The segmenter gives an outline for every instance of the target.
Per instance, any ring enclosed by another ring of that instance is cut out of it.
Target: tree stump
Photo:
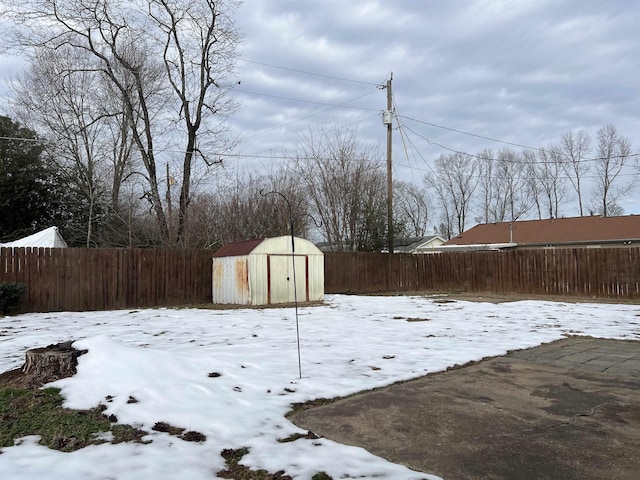
[[[29,376],[34,383],[39,383],[43,384],[76,374],[77,358],[88,351],[84,350],[77,350],[71,347],[72,341],[62,343],[49,345],[50,346],[28,350],[25,355],[25,363],[22,369],[23,374]]]

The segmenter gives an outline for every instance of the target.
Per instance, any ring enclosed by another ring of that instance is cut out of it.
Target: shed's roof
[[[258,245],[262,243],[265,239],[256,239],[252,240],[241,241],[227,244],[223,246],[213,254],[213,257],[241,256],[247,255],[253,251]]]
[[[445,245],[481,245],[511,242],[518,244],[549,244],[576,243],[596,243],[600,242],[632,240],[640,239],[640,216],[630,215],[631,216],[607,217],[593,216],[494,223],[478,225],[449,240]]]
[[[226,244],[213,254],[213,257],[231,257],[252,255],[273,254],[293,254],[295,249],[295,255],[322,255],[322,251],[314,244],[310,241],[302,238],[285,235],[283,236],[243,241]]]

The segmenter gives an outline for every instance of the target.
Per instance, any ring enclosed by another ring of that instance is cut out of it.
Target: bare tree
[[[394,216],[398,225],[393,227],[395,232],[404,232],[410,236],[420,237],[426,234],[432,213],[432,201],[427,190],[411,183],[397,181],[394,185],[394,206],[395,212]]]
[[[98,216],[110,215],[112,211],[118,212],[119,192],[130,166],[132,144],[128,130],[128,124],[118,104],[114,104],[111,96],[102,94],[105,88],[104,77],[86,67],[88,59],[86,53],[64,47],[53,51],[38,50],[22,76],[12,83],[13,108],[25,121],[34,126],[48,139],[47,148],[51,157],[57,161],[60,169],[64,172],[67,188],[76,189],[86,202],[86,219],[84,227],[85,246],[95,245],[94,236]]]
[[[149,14],[164,35],[161,39],[163,50],[163,61],[167,78],[176,97],[179,101],[180,115],[186,138],[179,207],[179,217],[177,235],[177,244],[184,243],[188,214],[192,165],[197,154],[209,165],[220,160],[215,155],[212,159],[207,152],[216,152],[226,144],[220,141],[226,128],[226,124],[209,125],[205,130],[206,135],[199,134],[204,123],[211,114],[219,117],[234,111],[237,105],[226,93],[234,71],[239,34],[229,16],[231,6],[238,2],[213,0],[192,1],[149,0]]]
[[[510,149],[500,149],[496,155],[490,150],[486,150],[478,155],[479,163],[478,170],[482,217],[484,222],[495,222],[514,221],[522,217],[531,209],[532,203],[531,190],[528,183],[522,155]]]
[[[497,195],[496,190],[497,183],[495,179],[494,166],[495,162],[494,158],[494,154],[490,149],[486,149],[478,155],[478,176],[479,198],[478,202],[482,215],[480,220],[486,223],[495,221],[495,209],[493,205]]]
[[[425,178],[426,182],[434,189],[444,211],[447,217],[453,219],[457,228],[456,235],[464,232],[466,222],[474,192],[478,184],[478,162],[474,157],[463,153],[455,153],[447,156],[442,155],[436,160],[434,175]]]
[[[611,216],[615,210],[619,214],[621,209],[617,203],[619,199],[630,191],[632,187],[631,182],[621,184],[620,177],[630,158],[631,148],[629,140],[618,133],[615,125],[607,125],[598,130],[597,158],[594,164],[594,172],[596,176],[596,183],[593,194],[594,201],[599,203],[598,213],[604,216]]]
[[[293,221],[294,235],[308,237],[313,223],[307,212],[307,200],[290,169],[280,168],[271,173],[263,175],[245,174],[224,180],[217,193],[203,193],[195,196],[189,238],[191,247],[216,248],[230,242],[290,234],[291,221]],[[291,206],[291,218],[286,203],[279,195],[268,194],[269,192],[278,192],[286,198]]]
[[[536,152],[528,151],[523,152],[524,159],[528,176],[528,184],[530,189],[534,196],[534,202],[537,208],[539,218],[543,218],[543,211],[545,211],[548,218],[558,218],[560,214],[560,206],[566,201],[566,180],[563,168],[562,154],[556,145],[551,145],[545,149],[541,149]]]
[[[300,186],[308,197],[310,206],[310,212],[322,222],[321,230],[326,242],[337,250],[380,250],[386,242],[386,189],[385,174],[377,151],[360,142],[355,128],[350,126],[341,128],[336,125],[331,128],[323,128],[316,132],[310,132],[299,139],[299,158],[296,165],[296,172],[300,180]]]
[[[447,240],[452,239],[456,234],[454,226],[456,222],[451,191],[443,184],[437,182],[433,182],[432,176],[425,176],[424,179],[425,184],[433,189],[436,198],[440,206],[440,222],[437,228],[438,235]]]
[[[561,139],[560,147],[560,151],[563,157],[563,169],[577,194],[580,216],[584,216],[583,201],[582,181],[589,171],[589,164],[585,161],[585,157],[589,155],[591,148],[591,141],[589,135],[581,129],[575,132],[571,131],[564,134]]]
[[[217,147],[224,145],[224,116],[236,107],[227,94],[234,68],[239,37],[231,16],[237,2],[233,0],[141,0],[134,2],[118,0],[7,0],[17,25],[16,38],[22,47],[38,47],[56,50],[64,46],[86,52],[92,57],[91,70],[101,73],[109,80],[121,99],[131,130],[132,137],[144,166],[148,185],[146,195],[156,215],[162,242],[183,245],[191,196],[191,173],[197,158],[210,165],[220,160]],[[178,145],[183,153],[179,219],[175,241],[171,243],[167,221],[159,190],[158,154],[162,141]]]
[[[523,167],[526,177],[527,187],[528,187],[533,205],[537,214],[538,219],[543,219],[544,200],[543,189],[541,185],[537,180],[536,176],[535,165],[537,161],[536,155],[533,151],[527,150],[522,151]]]

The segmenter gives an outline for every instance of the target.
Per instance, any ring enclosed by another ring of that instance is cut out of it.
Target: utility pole
[[[383,115],[383,122],[387,128],[387,212],[388,234],[388,248],[389,254],[394,253],[394,237],[393,214],[393,198],[392,175],[392,126],[393,108],[392,85],[393,73],[391,73],[389,78],[386,83],[387,97],[387,109]]]

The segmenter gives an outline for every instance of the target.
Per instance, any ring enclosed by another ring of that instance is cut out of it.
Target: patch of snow
[[[37,437],[26,437],[13,447],[3,449],[0,458],[2,478],[25,479],[150,479],[167,478],[210,479],[226,466],[220,452],[227,448],[251,448],[240,463],[272,472],[283,470],[294,478],[307,479],[321,470],[336,478],[437,479],[391,463],[360,448],[342,445],[326,439],[302,439],[286,443],[276,441],[297,433],[306,433],[284,418],[293,403],[342,396],[439,371],[452,366],[560,339],[567,334],[640,340],[639,307],[635,305],[582,304],[530,301],[497,304],[465,302],[438,303],[437,299],[424,297],[363,297],[327,296],[326,305],[299,309],[302,379],[298,378],[296,327],[293,309],[237,310],[155,309],[127,311],[27,314],[0,320],[0,372],[21,366],[27,349],[74,339],[76,348],[89,350],[79,358],[78,374],[51,384],[60,388],[69,408],[90,408],[102,403],[107,407],[106,414],[149,432],[150,444],[100,444],[66,454],[37,445]],[[187,442],[169,434],[150,430],[157,421],[203,433],[208,439],[202,443]]]

